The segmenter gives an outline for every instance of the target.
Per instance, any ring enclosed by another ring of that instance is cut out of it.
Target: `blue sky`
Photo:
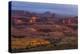
[[[11,5],[13,11],[14,10],[22,10],[29,11],[42,13],[48,11],[55,13],[69,15],[74,15],[74,16],[78,15],[78,6],[77,5],[63,4],[51,4],[47,3],[49,4],[45,3],[38,3],[28,2],[24,2],[12,1],[12,7]]]

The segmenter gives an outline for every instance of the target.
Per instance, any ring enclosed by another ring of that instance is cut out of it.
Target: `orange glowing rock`
[[[31,18],[34,20],[37,18],[34,16]]]
[[[36,21],[36,17],[34,16],[32,17],[31,18],[30,23],[32,23]]]

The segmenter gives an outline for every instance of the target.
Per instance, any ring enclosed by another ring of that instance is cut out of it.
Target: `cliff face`
[[[72,17],[73,18],[68,18],[63,20],[63,24],[69,25],[73,24],[77,24],[78,22],[78,18]]]

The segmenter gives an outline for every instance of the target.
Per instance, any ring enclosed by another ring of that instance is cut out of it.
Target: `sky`
[[[53,12],[51,13],[63,14],[68,15],[77,16],[78,14],[78,6],[77,5],[67,4],[58,4],[52,3],[54,4],[48,3],[38,3],[34,2],[36,3],[30,2],[22,2],[16,1],[12,1],[12,3],[10,4],[12,4],[11,8],[13,9],[11,10],[20,10],[29,11],[41,13],[48,11]]]

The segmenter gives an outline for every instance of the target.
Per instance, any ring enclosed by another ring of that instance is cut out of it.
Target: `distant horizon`
[[[77,5],[63,4],[56,4],[52,3],[54,4],[47,3],[43,3],[29,2],[24,2],[12,1],[11,5],[12,3],[11,10],[20,10],[27,11],[40,13],[49,12],[58,14],[69,15],[74,16],[78,16],[78,6]]]

